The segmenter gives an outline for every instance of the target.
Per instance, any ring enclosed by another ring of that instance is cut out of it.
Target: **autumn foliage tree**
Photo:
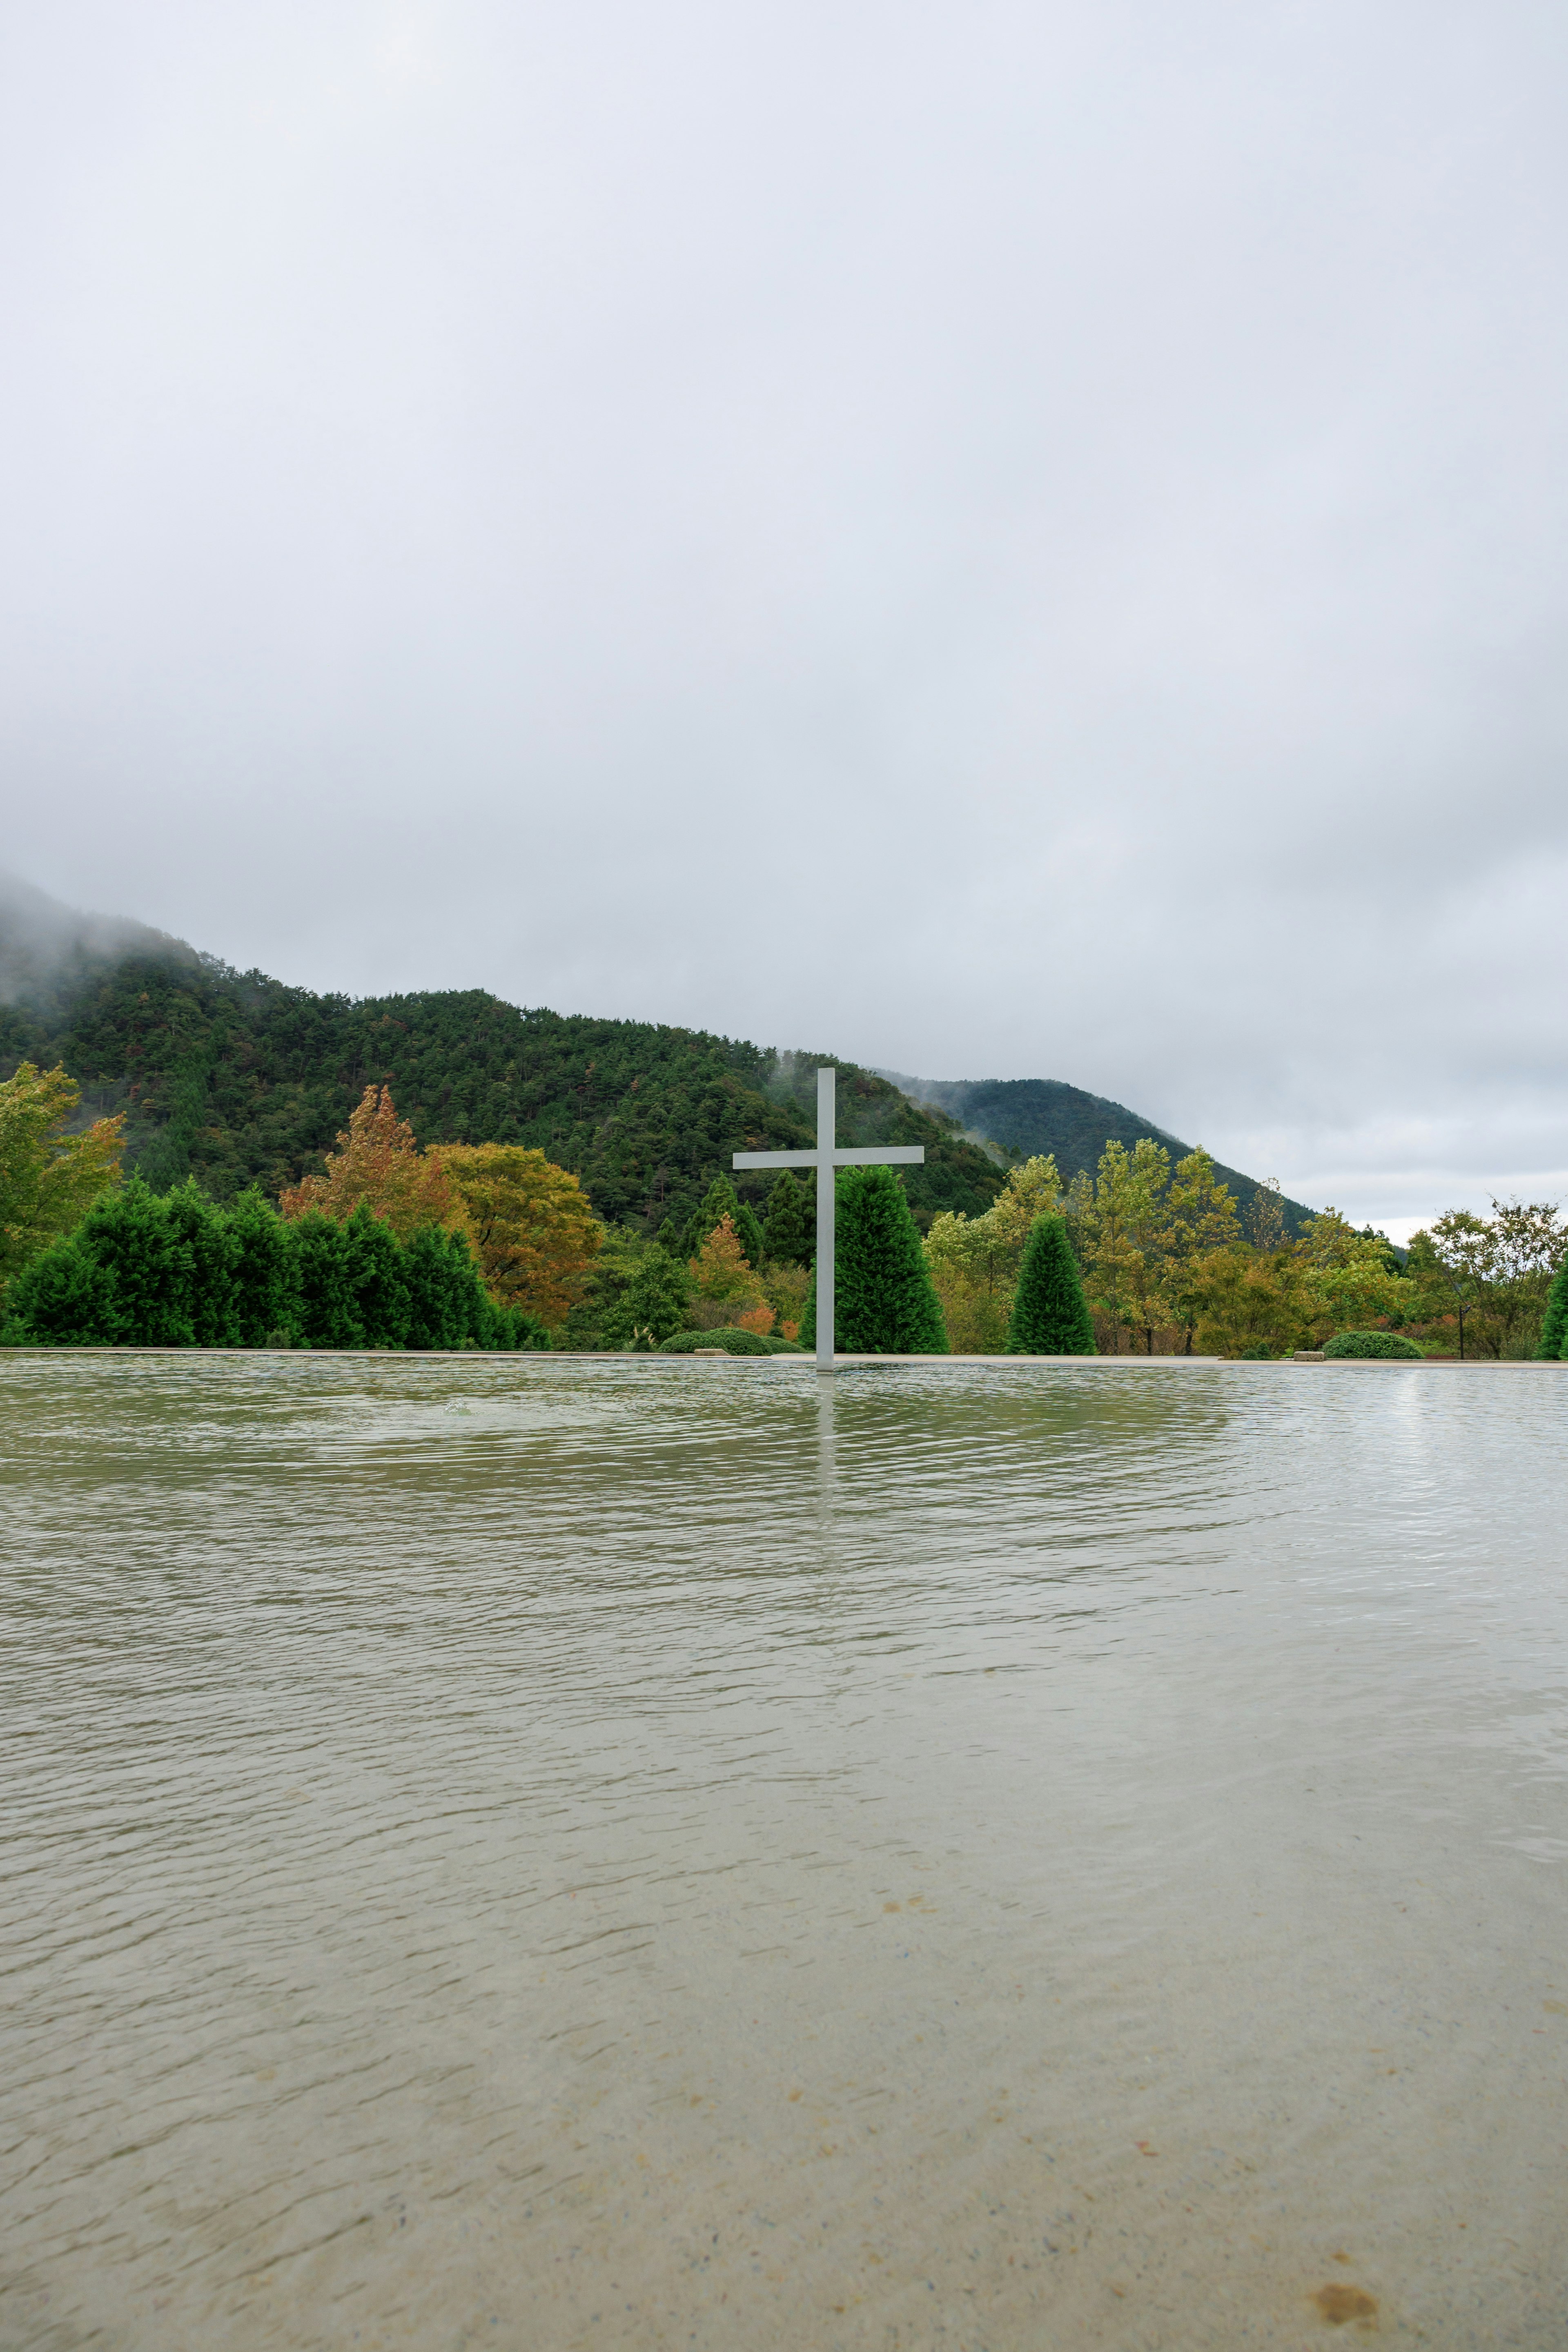
[[[47,1072],[23,1061],[11,1078],[0,1084],[0,1298],[13,1277],[35,1256],[79,1224],[97,1200],[118,1182],[123,1142],[123,1117],[100,1119],[78,1135],[67,1132],[68,1121],[79,1105],[79,1090],[61,1066]]]
[[[711,1329],[736,1327],[765,1335],[773,1329],[775,1313],[766,1298],[762,1280],[745,1254],[732,1219],[726,1213],[704,1240],[689,1268],[693,1289],[692,1329]]]
[[[344,1223],[362,1203],[390,1225],[399,1240],[406,1241],[422,1224],[454,1225],[463,1222],[463,1207],[452,1181],[437,1154],[420,1152],[410,1124],[397,1117],[388,1087],[367,1086],[321,1176],[309,1176],[279,1196],[279,1208],[286,1218],[294,1219],[315,1208],[336,1223]]]
[[[604,1238],[604,1228],[574,1174],[550,1162],[541,1149],[495,1144],[437,1146],[426,1156],[453,1192],[454,1221],[465,1224],[472,1239],[486,1287],[499,1301],[520,1307],[552,1328],[560,1325],[581,1297]]]

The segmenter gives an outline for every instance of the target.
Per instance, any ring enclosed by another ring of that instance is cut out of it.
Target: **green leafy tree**
[[[1166,1200],[1168,1221],[1163,1290],[1168,1319],[1184,1334],[1184,1352],[1192,1353],[1200,1305],[1194,1271],[1215,1250],[1234,1248],[1242,1239],[1237,1200],[1218,1176],[1210,1154],[1199,1148],[1176,1162]]]
[[[1568,1240],[1561,1223],[1558,1204],[1491,1199],[1491,1226],[1495,1240],[1495,1256],[1487,1302],[1489,1334],[1498,1354],[1517,1357],[1534,1352],[1553,1276]]]
[[[99,1120],[79,1135],[65,1131],[80,1101],[79,1089],[61,1066],[45,1072],[24,1059],[10,1078],[0,1084],[0,1299],[9,1281],[38,1253],[78,1225],[96,1200],[118,1182],[123,1139],[123,1117]]]
[[[1427,1233],[1413,1236],[1411,1255],[1419,1271],[1432,1273],[1430,1294],[1433,1308],[1447,1308],[1458,1324],[1460,1360],[1467,1355],[1467,1325],[1485,1312],[1489,1286],[1497,1265],[1497,1238],[1489,1223],[1468,1210],[1456,1208],[1437,1219]],[[1418,1255],[1415,1246],[1417,1241],[1426,1244]]]
[[[1166,1272],[1168,1220],[1164,1198],[1170,1166],[1168,1151],[1151,1138],[1139,1138],[1131,1154],[1120,1140],[1111,1139],[1101,1155],[1091,1201],[1079,1213],[1087,1255],[1086,1286],[1093,1306],[1111,1325],[1142,1332],[1152,1354],[1154,1330],[1164,1321],[1167,1309],[1163,1287]]]
[[[763,1244],[766,1260],[774,1264],[809,1265],[815,1254],[816,1204],[812,1187],[801,1182],[787,1169],[781,1171],[769,1193],[763,1228]]]
[[[1026,1245],[1014,1298],[1008,1330],[1008,1353],[1026,1355],[1093,1355],[1096,1351],[1092,1321],[1063,1216],[1044,1214],[1035,1222]]]
[[[948,1340],[940,1304],[928,1270],[918,1229],[893,1170],[884,1165],[839,1170],[836,1195],[836,1349],[845,1353],[948,1353]],[[811,1349],[816,1343],[816,1280],[800,1325],[799,1344]]]
[[[657,1348],[676,1333],[687,1328],[692,1294],[691,1276],[662,1247],[648,1247],[603,1326],[604,1345],[647,1352]]]
[[[1314,1337],[1321,1339],[1336,1330],[1365,1329],[1382,1318],[1393,1323],[1406,1321],[1420,1301],[1413,1285],[1405,1278],[1395,1257],[1390,1272],[1391,1252],[1383,1235],[1357,1232],[1331,1207],[1308,1218],[1295,1253],[1305,1266],[1306,1289],[1311,1307]]]

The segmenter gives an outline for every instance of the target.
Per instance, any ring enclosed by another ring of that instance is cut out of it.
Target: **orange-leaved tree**
[[[352,1115],[348,1130],[338,1134],[338,1150],[327,1158],[324,1175],[307,1177],[279,1196],[282,1215],[292,1220],[310,1209],[320,1209],[335,1221],[345,1221],[363,1202],[405,1241],[421,1225],[460,1225],[465,1222],[462,1203],[451,1179],[435,1154],[420,1152],[409,1122],[398,1118],[389,1087],[370,1085]]]
[[[552,1328],[560,1325],[582,1297],[605,1233],[575,1175],[549,1161],[541,1149],[493,1144],[435,1146],[429,1154],[452,1185],[479,1259],[483,1281],[494,1297],[522,1308]]]
[[[736,1326],[765,1335],[773,1330],[775,1312],[765,1297],[763,1282],[747,1259],[731,1217],[726,1213],[705,1239],[697,1255],[689,1264],[696,1295],[692,1307],[693,1328],[703,1329]]]

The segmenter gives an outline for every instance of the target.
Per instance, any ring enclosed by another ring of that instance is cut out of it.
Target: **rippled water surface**
[[[1559,2351],[1568,2337],[1568,1933],[1563,1921],[1568,1384],[1553,1372],[1341,1368],[892,1370],[821,1381],[803,1365],[15,1356],[0,1360],[5,1464],[0,2336],[5,2352],[679,2347],[709,2352],[1288,2346],[1354,2338]]]

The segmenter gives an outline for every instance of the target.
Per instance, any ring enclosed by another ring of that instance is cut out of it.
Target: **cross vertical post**
[[[817,1070],[817,1130],[816,1150],[775,1152],[736,1152],[731,1160],[736,1171],[768,1168],[811,1167],[816,1171],[816,1368],[819,1373],[831,1373],[835,1368],[836,1331],[836,1173],[840,1165],[923,1164],[923,1146],[838,1148],[836,1134],[836,1067]]]
[[[816,1359],[818,1372],[833,1370],[836,1328],[836,1171],[832,1163],[836,1146],[836,1068],[820,1068],[817,1073],[816,1297]]]

